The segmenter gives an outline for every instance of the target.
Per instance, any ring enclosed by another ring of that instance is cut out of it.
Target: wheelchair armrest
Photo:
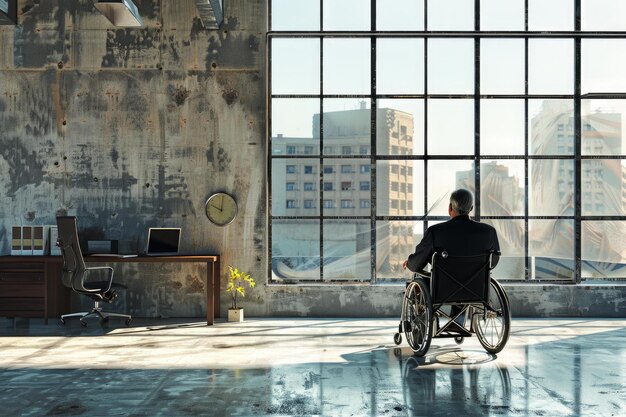
[[[414,278],[430,278],[431,276],[431,272],[426,271],[422,270],[419,270],[414,273]]]

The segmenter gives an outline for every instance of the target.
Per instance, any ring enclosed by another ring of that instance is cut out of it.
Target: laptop
[[[177,255],[179,249],[181,230],[180,228],[149,228],[148,235],[146,255],[149,256],[160,256]]]

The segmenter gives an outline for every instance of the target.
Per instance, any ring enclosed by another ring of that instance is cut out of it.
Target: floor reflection
[[[424,358],[414,357],[409,347],[393,345],[394,320],[302,320],[251,320],[241,324],[222,323],[210,328],[193,323],[156,323],[128,328],[97,329],[59,328],[50,326],[15,329],[0,327],[0,400],[3,404],[2,415],[29,416],[58,415],[182,416],[195,415],[236,416],[276,415],[373,416],[626,416],[626,321],[614,320],[578,321],[514,320],[510,340],[505,350],[496,355],[485,352],[475,338],[469,338],[460,346],[449,340],[437,340]]]

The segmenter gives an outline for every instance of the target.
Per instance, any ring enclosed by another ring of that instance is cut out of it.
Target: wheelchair
[[[423,356],[427,353],[433,338],[453,338],[457,344],[463,343],[464,339],[475,334],[485,350],[493,354],[500,352],[506,344],[509,338],[511,317],[509,299],[503,288],[491,275],[492,261],[495,256],[499,256],[499,252],[491,252],[475,256],[450,256],[444,249],[433,253],[430,273],[422,271],[414,273],[412,280],[407,283],[403,297],[401,315],[398,331],[394,336],[394,341],[397,346],[402,342],[402,332],[415,356]]]

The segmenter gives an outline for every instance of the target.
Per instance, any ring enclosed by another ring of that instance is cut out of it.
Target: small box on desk
[[[87,245],[87,253],[92,254],[118,254],[118,240],[88,240]]]
[[[49,241],[49,251],[50,255],[55,256],[59,256],[63,253],[61,253],[61,249],[57,246],[58,232],[58,227],[55,225],[51,225],[49,228],[49,236],[50,234]]]
[[[32,255],[44,255],[46,251],[46,246],[48,238],[48,226],[32,226]]]
[[[22,255],[22,226],[12,226],[11,247],[11,255]]]

